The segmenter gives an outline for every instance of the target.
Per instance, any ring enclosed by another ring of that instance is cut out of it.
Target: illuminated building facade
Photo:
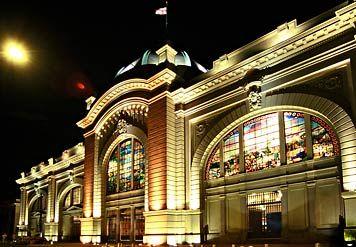
[[[213,63],[213,68],[207,71],[185,52],[176,50],[167,44],[157,50],[148,50],[137,60],[120,70],[112,86],[98,99],[88,98],[88,114],[76,124],[84,131],[84,142],[64,152],[61,157],[36,166],[16,182],[22,186],[18,235],[41,234],[51,240],[80,239],[83,243],[114,242],[142,242],[155,245],[162,244],[198,243],[202,241],[241,243],[262,239],[266,242],[270,238],[282,242],[327,242],[335,238],[341,217],[345,219],[345,239],[356,235],[356,134],[355,130],[356,116],[356,56],[355,23],[356,3],[342,5],[298,26],[296,21],[289,22],[243,47],[221,57]]]

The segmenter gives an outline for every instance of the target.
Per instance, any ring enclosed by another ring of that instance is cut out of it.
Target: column
[[[84,144],[85,146],[84,171],[83,189],[84,193],[83,204],[83,218],[81,218],[81,235],[80,239],[82,243],[100,243],[101,239],[101,233],[102,227],[101,222],[101,208],[100,199],[98,203],[98,193],[101,198],[101,194],[96,185],[101,181],[100,173],[98,177],[97,156],[96,134],[93,132],[85,136]],[[96,195],[94,204],[93,196],[94,192]],[[94,184],[94,176],[96,180]]]
[[[58,222],[55,222],[55,210],[56,190],[56,180],[54,175],[52,175],[48,177],[48,187],[47,208],[47,212],[45,226],[45,238],[49,241],[58,241]]]
[[[184,171],[184,118],[182,111],[176,116],[174,103],[168,92],[166,92],[149,104],[149,116],[147,120],[148,140],[147,139],[148,161],[148,211],[144,211],[145,223],[145,230],[144,243],[157,245],[162,244],[176,245],[185,241],[189,243],[195,243],[200,242],[200,210],[186,210],[185,205],[184,180],[185,176]]]
[[[18,230],[18,236],[27,236],[27,227],[26,216],[27,208],[26,210],[27,204],[27,192],[25,187],[21,187],[20,190],[21,190],[20,201],[20,212]]]
[[[177,113],[176,111],[175,128],[175,136],[176,147],[176,153],[175,157],[176,167],[175,166],[176,174],[176,208],[179,209],[184,209],[185,207],[185,172],[184,161],[185,161],[184,157],[185,151],[184,146],[184,112],[182,111],[178,111]]]

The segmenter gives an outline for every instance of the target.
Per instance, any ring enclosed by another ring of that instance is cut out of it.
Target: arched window
[[[237,129],[232,131],[222,139],[224,140],[218,144],[214,149],[208,161],[208,168],[206,177],[209,179],[217,178],[221,176],[229,176],[237,174],[239,171],[239,133]],[[222,154],[222,159],[221,157]]]
[[[107,175],[107,193],[110,194],[118,192],[123,192],[142,188],[144,187],[145,161],[145,151],[143,146],[137,139],[131,138],[123,141],[115,148],[110,157],[108,166]]]
[[[208,170],[207,177],[209,179],[211,179],[220,177],[221,173],[220,166],[220,148],[218,145],[214,150],[210,157],[208,161],[208,167],[207,172]]]
[[[323,120],[315,116],[299,112],[276,112],[254,118],[242,124],[224,137],[215,147],[209,157],[206,168],[206,179],[212,179],[224,176],[231,176],[237,174],[242,171],[247,172],[252,172],[276,167],[281,165],[281,160],[285,160],[286,165],[299,162],[312,158],[317,159],[339,155],[339,145],[335,134],[331,127]],[[242,129],[243,135],[239,135],[238,129]],[[279,148],[285,144],[285,148]],[[280,159],[283,155],[284,159]],[[242,160],[242,164],[238,163]]]
[[[331,128],[321,119],[314,116],[311,116],[312,133],[313,153],[313,158],[316,159],[333,156],[335,155],[335,152],[338,152],[338,145],[337,140],[335,134]]]
[[[235,129],[223,139],[223,152],[224,172],[225,176],[229,176],[237,174],[239,171],[239,132]]]
[[[279,130],[278,113],[273,113],[267,115],[261,116],[245,123],[243,128],[244,132],[244,144],[245,166],[245,170],[249,172],[275,167],[280,165],[280,157],[279,153],[280,149],[279,134]]]
[[[68,208],[75,205],[80,205],[82,202],[82,198],[81,187],[76,187],[68,192],[64,200],[63,208]]]
[[[306,146],[306,142],[305,125],[304,114],[297,112],[285,112],[284,115],[285,130],[286,146],[286,156],[287,164],[294,163],[307,159]]]

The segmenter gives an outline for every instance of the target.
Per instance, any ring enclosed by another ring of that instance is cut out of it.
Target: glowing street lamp
[[[14,40],[10,40],[6,42],[5,41],[2,52],[1,52],[4,57],[8,62],[18,65],[24,65],[29,61],[28,52],[22,44]]]

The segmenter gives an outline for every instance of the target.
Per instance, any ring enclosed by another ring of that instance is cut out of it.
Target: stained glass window
[[[208,162],[207,173],[206,177],[209,179],[217,178],[220,177],[221,173],[220,168],[220,149],[218,145],[213,151],[209,158]]]
[[[246,172],[250,172],[280,166],[280,149],[279,132],[278,113],[273,113],[271,114],[265,115],[251,120],[245,123],[243,128],[244,132],[244,146],[245,164],[245,168]]]
[[[122,191],[126,191],[131,190],[132,167],[132,141],[133,140],[129,139],[120,144],[120,149],[119,147],[120,153],[120,167],[119,169],[120,173],[119,190]]]
[[[305,127],[304,114],[297,112],[285,112],[284,115],[285,130],[286,146],[286,152],[287,164],[294,163],[307,159],[306,147],[305,138]]]
[[[321,119],[314,116],[311,116],[312,133],[313,151],[313,158],[316,159],[333,156],[338,152],[338,146],[336,137],[332,129],[322,120]]]
[[[243,146],[244,150],[243,154],[239,154],[239,133],[237,128],[232,131],[221,140],[216,146],[210,156],[207,163],[205,175],[206,179],[211,179],[218,178],[222,176],[231,176],[239,173],[239,155],[244,155],[244,162],[245,172],[251,172],[276,167],[281,165],[280,158],[280,127],[284,129],[285,134],[286,152],[285,152],[287,164],[303,161],[307,159],[307,141],[310,137],[307,138],[305,115],[300,112],[283,112],[284,122],[284,126],[279,126],[279,113],[277,112],[258,117],[243,123]],[[323,120],[314,116],[310,116],[310,120],[311,125],[312,135],[313,153],[314,159],[333,156],[340,154],[340,147],[335,133],[331,127]]]
[[[128,191],[134,189],[139,189],[144,188],[145,174],[145,150],[142,144],[136,139],[131,138],[125,140],[118,145],[113,152],[110,158],[108,166],[107,193],[110,194],[118,192],[123,192]]]
[[[239,134],[237,130],[235,130],[230,133],[224,138],[223,153],[224,170],[225,176],[229,176],[233,175],[238,174],[239,170]]]
[[[119,163],[118,156],[118,151],[119,150],[115,149],[112,154],[109,161],[108,167],[108,171],[107,190],[108,194],[115,193],[117,189],[117,181],[118,163]]]
[[[145,174],[144,167],[145,169],[144,164],[145,160],[144,159],[144,149],[142,145],[139,141],[135,140],[134,141],[134,171],[133,184],[135,189],[143,188],[144,186],[144,176]]]

